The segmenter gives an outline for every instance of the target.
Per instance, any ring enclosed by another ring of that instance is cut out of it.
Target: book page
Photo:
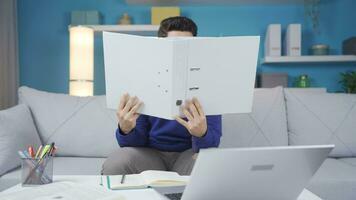
[[[189,179],[189,176],[180,176],[178,173],[174,172],[165,171],[147,170],[149,171],[145,171],[140,174],[147,185],[152,186],[173,186],[186,185]]]
[[[133,174],[131,175],[126,175],[124,180],[123,183],[121,183],[122,175],[109,176],[110,180],[110,188],[113,189],[126,189],[143,188],[148,187],[146,183],[140,174]]]

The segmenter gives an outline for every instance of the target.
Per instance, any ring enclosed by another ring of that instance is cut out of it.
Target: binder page
[[[255,80],[259,46],[259,36],[235,36],[233,37],[207,38],[197,38],[189,41],[188,76],[187,98],[197,97],[201,103],[206,115],[212,115],[232,113],[246,113],[251,112]]]
[[[172,71],[173,41],[162,38],[158,38],[138,36],[117,33],[103,32],[106,89],[107,106],[112,109],[117,109],[119,102],[120,96],[127,92],[132,96],[137,96],[143,103],[142,109],[139,110],[139,113],[163,118],[171,118],[171,113]]]

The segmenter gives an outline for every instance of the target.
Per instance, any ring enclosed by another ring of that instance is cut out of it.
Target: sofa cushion
[[[336,144],[336,146],[329,156],[338,157],[349,157],[356,156],[356,106],[356,95],[345,94],[317,93],[302,93],[289,91],[285,91],[287,109],[289,136],[289,144],[294,145],[332,144]]]
[[[305,93],[326,93],[327,91],[327,89],[325,88],[284,88],[284,90],[283,88],[284,92],[290,92]]]
[[[50,93],[37,90],[22,86],[19,90],[19,101],[29,106],[32,112],[38,131],[43,143],[48,143],[55,142],[58,147],[57,155],[62,156],[75,156],[98,157],[105,157],[116,148],[119,148],[115,138],[115,130],[117,126],[115,111],[106,109],[105,96],[89,97],[76,97],[63,94]]]
[[[351,165],[355,167],[356,167],[356,158],[354,157],[350,158],[342,158],[338,159],[338,160]]]
[[[26,105],[18,105],[9,109],[0,111],[0,176],[8,171],[17,167],[20,165],[20,158],[18,154],[18,150],[27,150],[28,145],[32,145],[37,148],[41,145],[41,142],[34,124],[30,111]]]
[[[354,166],[334,158],[330,158],[325,161],[311,180],[307,188],[314,193],[323,199],[328,200],[354,200],[356,196],[356,166]]]
[[[287,130],[287,126],[285,106],[283,91],[282,87],[275,87],[277,88],[266,89],[255,89],[254,95],[252,112],[245,114],[231,114],[223,115],[222,120],[222,132],[223,132],[221,140],[220,147],[241,147],[264,146],[275,146],[288,145]]]

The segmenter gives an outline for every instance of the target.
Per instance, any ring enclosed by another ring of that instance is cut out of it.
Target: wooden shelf
[[[86,25],[89,27],[95,30],[96,31],[104,31],[121,32],[157,32],[159,27],[158,25]]]
[[[141,5],[162,6],[169,6],[190,5],[221,5],[225,4],[236,5],[254,5],[258,4],[262,5],[279,4],[303,4],[305,0],[126,0],[126,4]]]
[[[139,35],[156,35],[159,28],[159,26],[157,25],[78,25],[92,28],[95,32],[100,32],[105,31],[114,32],[129,33]]]
[[[265,57],[265,58],[261,60],[261,64],[268,64],[289,63],[347,63],[349,62],[356,63],[356,55],[326,55],[324,56],[290,56],[270,57]]]

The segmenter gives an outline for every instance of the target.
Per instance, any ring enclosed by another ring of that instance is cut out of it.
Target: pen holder
[[[53,182],[53,157],[51,156],[47,156],[49,157],[34,159],[36,158],[22,158],[22,174],[21,178],[22,186],[26,186],[41,185],[51,183]]]

